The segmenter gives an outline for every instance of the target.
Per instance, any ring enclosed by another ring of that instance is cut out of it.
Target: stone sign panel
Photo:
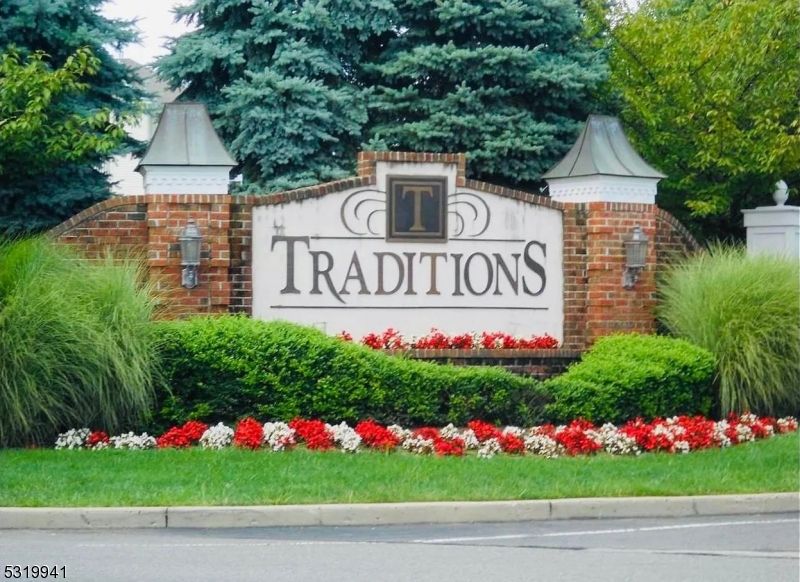
[[[332,333],[347,331],[357,337],[391,327],[408,336],[425,334],[433,327],[449,333],[501,331],[517,335],[548,334],[563,340],[563,228],[561,211],[456,185],[456,166],[440,163],[404,163],[378,162],[376,185],[327,194],[322,197],[254,207],[252,240],[253,316],[264,319],[283,319],[313,325]]]

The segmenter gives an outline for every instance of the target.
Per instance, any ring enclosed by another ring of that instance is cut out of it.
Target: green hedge
[[[328,336],[317,330],[283,322],[266,322],[240,317],[218,317],[159,323],[158,328],[165,375],[170,389],[160,391],[151,430],[158,430],[193,418],[209,422],[232,422],[248,414],[262,420],[288,420],[297,416],[320,419],[331,422],[355,422],[369,417],[383,423],[398,423],[408,426],[455,424],[462,425],[474,418],[500,423],[531,425],[540,421],[546,400],[539,382],[516,376],[498,368],[459,367],[420,362],[391,356]]]
[[[660,336],[631,334],[609,336],[598,339],[590,351],[584,354],[581,361],[573,365],[563,375],[547,380],[543,385],[556,401],[546,406],[546,415],[551,422],[565,423],[577,418],[583,418],[596,423],[622,423],[637,417],[647,419],[684,414],[708,414],[711,406],[711,389],[714,370],[714,359],[711,353],[686,341]]]

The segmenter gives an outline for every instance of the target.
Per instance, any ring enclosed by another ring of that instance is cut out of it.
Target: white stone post
[[[776,202],[776,206],[766,206],[743,211],[746,230],[748,254],[770,253],[783,254],[800,260],[800,207],[784,205],[787,199],[787,184],[782,180],[777,183],[773,198]]]

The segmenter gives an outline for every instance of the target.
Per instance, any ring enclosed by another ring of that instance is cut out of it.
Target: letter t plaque
[[[387,241],[396,241],[445,242],[447,238],[447,214],[446,210],[447,190],[447,181],[445,177],[407,176],[387,176]]]

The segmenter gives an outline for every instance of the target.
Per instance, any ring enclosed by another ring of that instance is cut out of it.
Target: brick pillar
[[[587,205],[586,232],[587,248],[585,325],[587,342],[591,344],[597,337],[618,332],[652,333],[655,329],[655,318],[656,290],[655,281],[657,257],[656,242],[656,206],[652,204],[601,202],[591,202]],[[639,274],[638,280],[632,289],[625,289],[622,284],[625,270],[625,255],[624,240],[632,233],[634,226],[639,226],[648,238],[647,265]]]
[[[229,277],[231,258],[229,234],[231,218],[231,197],[226,195],[172,195],[159,194],[147,196],[148,262],[151,280],[155,281],[161,298],[162,315],[176,317],[199,314],[227,313],[231,304],[231,285]],[[198,287],[189,290],[181,286],[181,260],[178,236],[191,218],[195,221],[203,236]]]
[[[643,160],[627,140],[619,120],[611,117],[591,115],[574,145],[564,158],[544,175],[552,199],[565,204],[565,233],[575,238],[580,236],[579,223],[570,217],[569,210],[585,216],[585,259],[584,278],[579,277],[581,242],[565,237],[565,307],[570,299],[578,309],[581,296],[586,297],[583,318],[586,344],[590,345],[597,337],[616,332],[652,332],[655,328],[655,278],[657,257],[656,196],[658,181],[666,177]],[[646,266],[639,274],[639,279],[630,290],[622,286],[625,267],[625,239],[632,233],[635,226],[639,226],[648,239]],[[566,332],[571,321],[565,322]]]

